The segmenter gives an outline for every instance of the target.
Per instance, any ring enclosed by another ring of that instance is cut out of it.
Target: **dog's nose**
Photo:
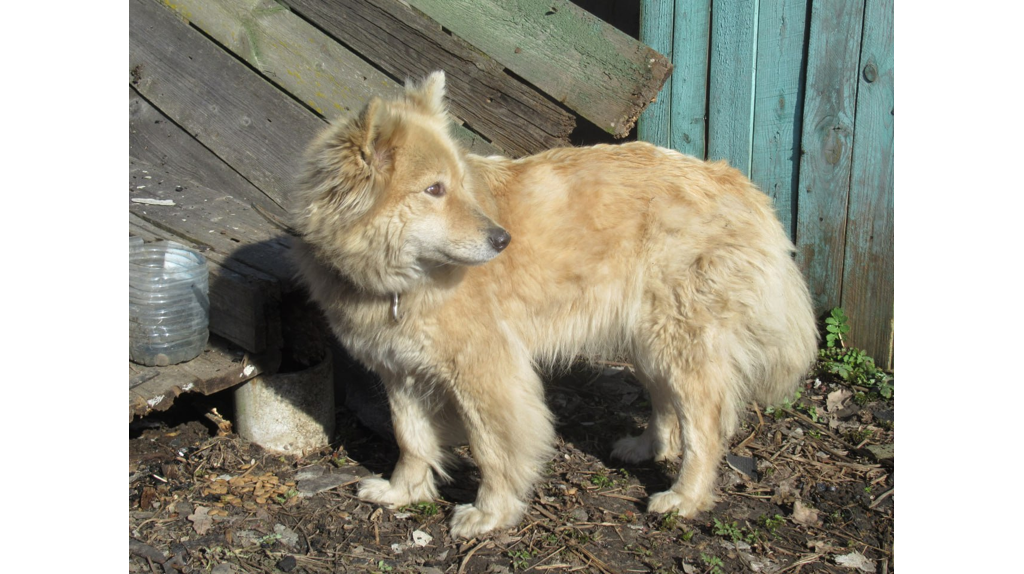
[[[505,230],[499,227],[489,229],[488,238],[495,251],[500,252],[507,247],[511,239],[509,233]]]

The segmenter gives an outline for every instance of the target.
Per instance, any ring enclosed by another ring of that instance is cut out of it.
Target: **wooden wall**
[[[797,259],[807,278],[818,314],[840,305],[851,319],[850,343],[866,350],[881,363],[891,360],[890,337],[893,318],[893,165],[894,151],[893,0],[642,0],[640,40],[670,58],[675,70],[656,101],[641,117],[637,137],[703,158],[726,160],[749,176],[773,200],[780,218],[797,247]]]

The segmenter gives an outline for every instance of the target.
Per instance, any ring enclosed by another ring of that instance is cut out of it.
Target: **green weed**
[[[511,565],[514,570],[522,570],[529,567],[529,561],[536,555],[536,551],[520,550],[509,550],[507,554],[511,560]]]
[[[842,335],[849,332],[848,319],[840,308],[834,308],[826,321],[826,347],[820,350],[816,372],[818,376],[831,376],[849,384],[867,388],[875,392],[885,400],[893,397],[893,381],[884,371],[876,366],[874,360],[861,349],[846,346]]]
[[[702,562],[709,567],[708,572],[711,574],[722,574],[721,568],[724,564],[720,557],[710,556],[702,552],[701,557]]]

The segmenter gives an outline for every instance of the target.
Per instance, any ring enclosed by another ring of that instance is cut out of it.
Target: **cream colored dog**
[[[769,404],[792,392],[814,359],[817,333],[807,288],[791,256],[793,249],[766,196],[736,170],[644,143],[556,149],[517,160],[469,155],[453,141],[444,102],[444,74],[437,71],[419,85],[409,85],[402,101],[372,101],[357,118],[332,125],[312,143],[293,201],[299,271],[346,349],[381,376],[388,394],[400,457],[390,479],[368,478],[359,485],[359,498],[394,507],[437,497],[436,477],[445,478],[446,445],[468,443],[483,476],[475,503],[457,506],[451,519],[452,536],[470,537],[518,523],[542,467],[551,455],[554,432],[537,368],[579,357],[628,357],[650,393],[653,414],[643,434],[618,440],[611,455],[630,462],[682,455],[681,473],[671,489],[650,497],[647,510],[690,517],[712,506],[716,470],[744,405],[752,399]]]

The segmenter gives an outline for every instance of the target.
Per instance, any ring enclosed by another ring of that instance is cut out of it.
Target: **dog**
[[[616,442],[611,456],[631,463],[682,456],[681,470],[672,488],[649,497],[648,511],[691,517],[713,506],[717,469],[742,410],[752,400],[771,405],[793,392],[816,356],[817,330],[807,286],[793,259],[794,250],[767,197],[737,170],[642,142],[555,149],[519,159],[468,154],[451,138],[443,72],[435,72],[421,82],[407,82],[404,96],[393,101],[372,100],[357,117],[332,124],[310,144],[290,202],[297,236],[293,250],[299,275],[348,352],[380,376],[387,393],[400,456],[389,480],[371,476],[357,486],[360,499],[394,507],[437,498],[437,480],[447,480],[448,445],[468,444],[482,476],[474,503],[457,505],[451,516],[451,535],[468,538],[516,525],[528,507],[526,501],[553,449],[555,434],[538,369],[589,357],[627,357],[649,393],[653,412],[646,430]]]

